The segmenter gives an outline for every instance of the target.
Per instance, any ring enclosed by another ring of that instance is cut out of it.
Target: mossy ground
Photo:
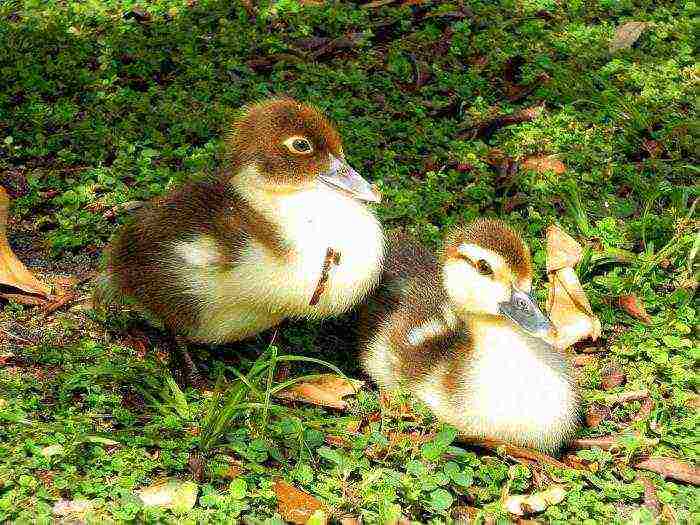
[[[220,0],[155,0],[135,9],[132,1],[13,0],[0,3],[0,181],[15,197],[9,234],[15,251],[40,275],[80,275],[94,267],[100,250],[125,214],[104,214],[121,203],[150,198],[222,162],[222,133],[242,104],[281,92],[319,105],[339,126],[350,163],[380,186],[386,200],[377,211],[388,227],[404,227],[434,247],[447,225],[484,215],[500,216],[521,229],[532,247],[544,299],[544,229],[557,221],[582,242],[597,248],[623,248],[639,254],[633,263],[585,264],[578,272],[603,326],[601,349],[580,372],[585,404],[610,402],[606,395],[647,388],[654,408],[635,422],[641,402],[612,403],[610,414],[599,427],[580,429],[579,437],[629,433],[616,451],[579,451],[585,471],[547,472],[567,489],[566,499],[538,516],[543,521],[583,523],[654,522],[653,512],[643,506],[642,474],[656,485],[665,521],[700,522],[699,490],[631,467],[646,453],[698,461],[697,373],[698,317],[688,260],[697,226],[690,208],[698,193],[692,119],[697,73],[691,27],[695,2],[592,1],[410,2],[369,9],[350,2],[280,0],[273,9]],[[335,515],[354,514],[369,522],[388,522],[400,515],[421,522],[446,522],[458,506],[468,505],[505,521],[499,502],[505,485],[511,493],[529,493],[547,481],[539,467],[519,464],[497,455],[456,448],[445,431],[426,445],[407,438],[386,448],[392,431],[431,433],[438,426],[428,417],[406,422],[384,410],[342,449],[323,441],[328,434],[345,434],[346,419],[362,419],[380,411],[376,393],[367,388],[346,414],[305,407],[274,417],[262,428],[258,411],[236,419],[219,454],[207,459],[196,507],[183,514],[142,508],[133,491],[161,476],[191,478],[206,395],[189,389],[186,412],[146,404],[142,389],[157,395],[168,374],[160,339],[127,313],[105,321],[79,304],[42,318],[35,310],[10,303],[0,313],[0,521],[48,522],[57,499],[92,499],[87,521],[212,522],[267,520],[276,512],[271,479],[279,474],[331,506]],[[345,338],[348,322],[284,326],[277,341],[280,352],[321,357],[358,376],[357,360]],[[534,120],[506,127],[485,138],[470,131],[490,118],[542,103],[544,112]],[[214,373],[229,359],[243,369],[271,340],[266,333],[243,352],[198,352]],[[610,54],[608,45],[618,25],[630,19],[649,23],[633,47]],[[615,307],[615,297],[630,292],[642,298],[653,321],[646,326]],[[568,167],[561,175],[519,169],[522,158],[553,154]],[[611,365],[625,372],[626,383],[606,392],[600,383]],[[235,459],[243,469],[236,481],[228,481],[223,455]]]

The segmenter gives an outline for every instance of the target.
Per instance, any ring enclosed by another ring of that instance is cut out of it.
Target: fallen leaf
[[[62,455],[65,451],[63,446],[60,444],[53,444],[42,448],[41,453],[44,457],[48,458],[57,455]]]
[[[522,109],[514,113],[506,115],[499,115],[482,122],[477,125],[465,129],[458,134],[459,138],[464,138],[468,137],[473,139],[479,138],[487,142],[495,132],[503,127],[515,124],[532,121],[542,114],[544,108],[543,104]]]
[[[317,377],[296,383],[289,387],[277,393],[276,396],[280,398],[310,403],[316,405],[340,409],[345,409],[347,405],[343,398],[356,393],[358,388],[364,384],[362,381],[354,380],[347,380],[335,374],[322,374]]]
[[[651,319],[646,311],[644,306],[640,299],[633,294],[619,296],[617,302],[619,307],[631,316],[647,324],[651,324]]]
[[[622,448],[621,440],[625,439],[625,435],[612,435],[610,436],[606,436],[594,438],[582,438],[572,440],[569,444],[569,448],[572,450],[581,450],[596,447],[600,448],[603,450],[610,450],[614,448]],[[644,446],[653,446],[659,443],[659,439],[644,437],[637,433],[636,436],[642,441]]]
[[[84,499],[68,500],[62,499],[55,503],[52,508],[52,515],[59,517],[80,517],[89,511],[93,509],[93,501]]]
[[[580,244],[567,233],[557,226],[553,225],[548,228],[546,235],[546,250],[547,256],[546,267],[548,273],[568,267],[573,267],[580,261],[583,252]]]
[[[146,488],[140,490],[137,494],[145,507],[157,507],[170,509],[177,513],[184,513],[192,509],[196,503],[198,492],[198,487],[196,483],[189,481],[183,481],[176,479],[166,479],[158,481]]]
[[[610,404],[617,403],[623,403],[629,401],[636,400],[640,400],[649,397],[649,391],[645,389],[639,390],[622,392],[614,394],[606,395],[605,399],[606,403]]]
[[[580,245],[571,237],[554,224],[547,229],[546,237],[547,241],[546,245],[549,286],[549,292],[547,302],[547,309],[550,318],[556,329],[556,335],[552,335],[548,340],[552,345],[563,349],[589,337],[594,341],[600,336],[601,328],[600,322],[593,312],[587,297],[577,277],[573,267],[580,259],[582,251]]]
[[[619,26],[616,31],[609,45],[609,52],[614,53],[622,49],[629,49],[637,41],[648,24],[647,22],[629,21]]]
[[[667,457],[653,457],[640,462],[635,465],[638,469],[648,470],[659,474],[665,478],[669,478],[689,483],[696,486],[700,485],[700,468],[692,466],[685,462],[678,459]]]
[[[587,427],[591,428],[595,428],[610,415],[610,410],[607,406],[596,403],[593,403],[588,409],[586,413],[586,423]]]
[[[538,492],[527,495],[512,495],[507,498],[504,503],[505,510],[515,515],[522,516],[544,511],[548,507],[559,503],[565,499],[566,492],[563,486],[558,485],[554,485],[544,491]]]
[[[46,299],[49,294],[50,290],[48,286],[37,279],[13,253],[9,245],[6,234],[6,228],[9,210],[9,198],[4,188],[0,186],[0,285],[33,295],[32,299]],[[14,298],[24,294],[8,291]],[[5,297],[5,293],[0,293],[0,296]]]
[[[282,518],[286,521],[296,525],[305,525],[316,511],[323,510],[320,502],[315,498],[309,494],[300,490],[288,483],[282,480],[275,480],[273,488],[277,498],[277,509]]]
[[[536,156],[527,158],[523,160],[521,165],[523,169],[530,170],[540,173],[551,171],[558,175],[563,174],[567,169],[564,163],[553,156]]]
[[[605,373],[602,378],[602,388],[605,390],[611,390],[611,389],[621,385],[625,382],[626,378],[625,374],[620,369],[612,368]]]

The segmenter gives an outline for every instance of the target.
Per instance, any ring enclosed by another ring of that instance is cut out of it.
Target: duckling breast
[[[491,436],[514,443],[545,450],[554,450],[572,435],[578,424],[578,411],[579,399],[569,362],[563,353],[539,339],[532,337],[507,322],[473,326],[474,354],[465,372],[464,413],[460,416],[461,426],[475,436]]]

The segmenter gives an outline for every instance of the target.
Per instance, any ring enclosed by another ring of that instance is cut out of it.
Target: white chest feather
[[[552,362],[553,349],[545,347],[544,343],[508,326],[488,325],[482,329],[476,329],[474,333],[475,353],[470,369],[465,403],[467,408],[464,419],[476,434],[496,434],[505,439],[542,448],[559,441],[563,435],[567,435],[575,424],[577,397],[568,377],[561,368],[561,363]]]
[[[384,248],[382,229],[374,215],[360,202],[324,186],[319,186],[311,190],[286,195],[264,203],[268,218],[278,226],[284,239],[288,241],[292,249],[288,260],[281,260],[260,244],[253,242],[244,254],[241,263],[252,279],[263,279],[272,296],[272,308],[282,308],[288,315],[313,318],[339,314],[347,310],[361,299],[376,283],[379,277]],[[318,285],[329,247],[339,256],[339,264],[331,265],[323,292],[315,306],[309,304]]]
[[[290,254],[285,261],[254,238],[249,240],[233,268],[225,271],[213,271],[209,263],[216,258],[210,254],[212,242],[208,237],[176,246],[178,253],[189,253],[188,262],[203,269],[189,281],[207,307],[207,314],[199,331],[201,339],[236,340],[274,325],[286,317],[320,318],[343,313],[362,300],[379,279],[384,249],[383,230],[374,215],[360,202],[324,186],[319,186],[311,190],[286,194],[272,198],[261,194],[248,196],[251,204],[275,226],[290,248]],[[330,267],[324,289],[315,305],[310,304],[321,277],[323,265],[329,248],[340,255],[339,264]]]

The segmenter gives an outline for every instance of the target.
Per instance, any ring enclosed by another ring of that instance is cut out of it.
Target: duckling
[[[382,282],[362,308],[359,334],[364,368],[383,390],[392,390],[402,386],[432,409],[437,418],[453,425],[471,437],[498,439],[520,446],[553,452],[571,437],[578,424],[579,399],[569,362],[563,353],[543,340],[553,327],[532,296],[532,266],[528,248],[519,236],[501,221],[479,220],[467,226],[454,228],[446,238],[440,261],[414,240],[404,235],[394,235],[389,239]]]
[[[141,208],[116,234],[106,252],[106,269],[98,303],[128,298],[184,340],[212,344],[240,341],[276,325],[286,318],[318,319],[342,314],[358,303],[379,283],[384,251],[383,229],[366,202],[380,202],[380,194],[347,163],[340,136],[334,127],[317,109],[288,98],[279,98],[248,106],[227,137],[229,153],[224,169],[197,182],[192,182]],[[332,253],[335,265],[323,272],[327,256]]]

